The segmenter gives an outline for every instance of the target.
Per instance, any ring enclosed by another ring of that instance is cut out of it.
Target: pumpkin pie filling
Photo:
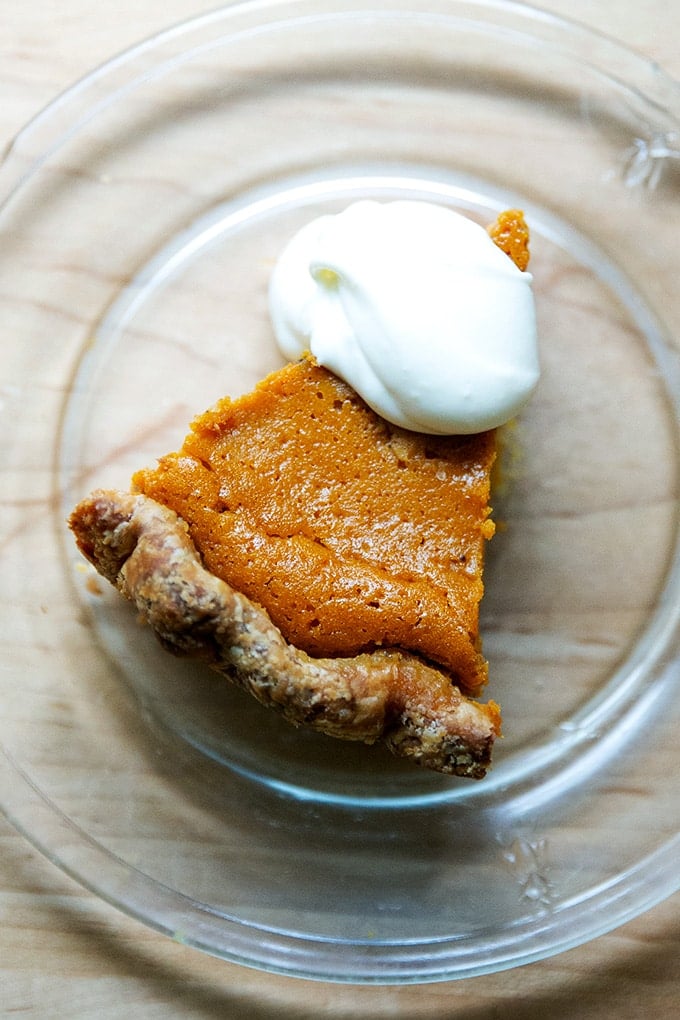
[[[478,693],[486,680],[486,664],[478,647],[477,608],[482,595],[483,543],[495,530],[489,515],[489,474],[496,450],[493,432],[469,437],[436,437],[409,433],[380,419],[347,385],[308,358],[270,375],[251,394],[234,401],[225,399],[195,420],[181,450],[162,458],[156,468],[135,473],[132,488],[172,509],[183,519],[207,569],[263,607],[288,640],[312,656],[353,656],[382,646],[412,651],[445,668],[467,693]]]
[[[478,629],[485,543],[495,533],[489,505],[491,469],[497,452],[495,430],[460,436],[424,435],[393,425],[372,410],[352,388],[308,355],[265,378],[252,392],[235,400],[225,398],[195,419],[181,448],[134,474],[130,493],[97,491],[77,506],[69,521],[81,551],[140,611],[169,651],[201,658],[291,720],[349,740],[382,741],[396,754],[444,773],[482,778],[501,727],[498,706],[474,701],[488,679]],[[500,217],[491,236],[524,269],[527,238],[520,213]]]

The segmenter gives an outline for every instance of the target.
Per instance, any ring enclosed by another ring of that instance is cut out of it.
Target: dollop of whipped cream
[[[535,315],[531,274],[519,270],[508,256],[497,247],[484,228],[452,210],[422,201],[364,202],[354,203],[339,214],[320,216],[298,232],[283,251],[270,280],[270,313],[278,343],[285,356],[293,361],[308,352],[357,391],[376,412],[395,425],[429,434],[469,434],[493,428],[513,418],[532,394],[539,377]]]

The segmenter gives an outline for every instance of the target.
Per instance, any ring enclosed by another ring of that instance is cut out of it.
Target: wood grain
[[[492,1020],[508,1018],[567,1020],[636,1020],[641,1014],[670,1018],[680,1014],[680,898],[679,894],[609,935],[557,957],[505,973],[453,983],[415,988],[350,987],[304,982],[251,971],[204,956],[172,942],[120,914],[70,880],[29,845],[4,819],[0,819],[0,1016],[99,1018],[252,1018],[374,1020],[385,1018]],[[17,130],[63,88],[112,54],[174,22],[213,7],[197,0],[126,0],[102,6],[81,0],[33,0],[3,0],[0,33],[0,145],[5,146]],[[545,0],[542,7],[577,19],[622,40],[680,77],[680,7],[664,2]],[[3,654],[11,652],[12,644],[3,639]]]

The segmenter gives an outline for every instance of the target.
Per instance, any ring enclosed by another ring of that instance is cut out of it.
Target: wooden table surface
[[[123,1018],[179,1017],[382,1018],[526,1018],[625,1020],[641,1016],[680,1017],[680,898],[679,894],[615,932],[559,957],[500,974],[452,983],[415,987],[359,987],[312,983],[263,974],[214,960],[156,934],[97,900],[44,859],[0,817],[0,1016]],[[161,28],[212,7],[198,0],[122,0],[106,6],[81,0],[2,0],[0,30],[0,144],[2,148],[23,124],[62,89],[109,56]],[[544,0],[543,7],[582,21],[630,45],[680,78],[680,6],[657,0],[594,0]]]

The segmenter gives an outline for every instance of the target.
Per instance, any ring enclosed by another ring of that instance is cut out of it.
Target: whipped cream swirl
[[[278,343],[285,356],[294,361],[307,351],[356,390],[377,413],[398,426],[429,434],[469,434],[493,428],[514,417],[532,394],[540,376],[531,274],[519,270],[508,256],[495,245],[484,228],[452,210],[421,201],[359,201],[337,215],[325,215],[309,223],[294,236],[280,256],[270,283],[270,313]]]

